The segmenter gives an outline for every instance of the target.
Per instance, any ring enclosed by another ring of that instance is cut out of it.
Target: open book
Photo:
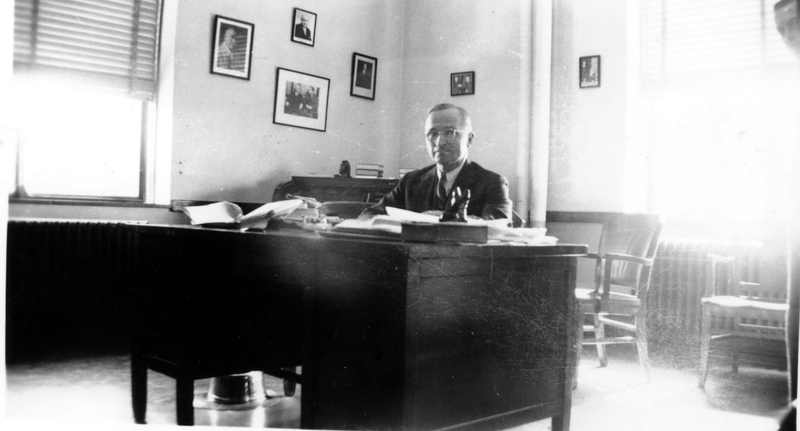
[[[270,219],[282,217],[290,213],[304,202],[300,199],[289,200],[267,203],[245,215],[239,206],[226,201],[205,205],[184,208],[184,212],[189,216],[192,225],[199,225],[207,227],[214,227],[240,229],[265,229]]]

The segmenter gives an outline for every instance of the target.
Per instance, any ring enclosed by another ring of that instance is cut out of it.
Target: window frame
[[[136,196],[108,196],[75,194],[69,195],[51,193],[30,193],[25,190],[24,172],[25,140],[18,136],[12,140],[14,177],[14,190],[9,193],[9,201],[14,202],[58,202],[84,204],[97,204],[127,206],[151,205],[156,203],[159,186],[156,184],[155,173],[159,169],[155,160],[159,153],[157,136],[158,106],[160,87],[159,78],[163,67],[161,63],[162,55],[162,40],[166,0],[158,0],[155,37],[155,56],[153,65],[155,69],[153,90],[150,97],[143,97],[131,88],[131,93],[127,94],[120,93],[118,97],[138,100],[141,105],[141,121],[139,131],[139,159],[138,192]],[[16,26],[16,19],[12,16],[9,21]],[[10,56],[14,58],[14,48],[12,47]],[[11,75],[13,80],[16,70]],[[34,0],[35,5],[39,1]]]

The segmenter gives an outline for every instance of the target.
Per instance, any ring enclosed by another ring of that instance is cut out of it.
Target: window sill
[[[149,204],[141,202],[117,200],[103,200],[83,199],[57,198],[41,198],[27,197],[23,198],[15,197],[9,197],[9,204],[34,204],[45,205],[84,206],[107,207],[147,208],[160,209],[169,209],[171,205]]]

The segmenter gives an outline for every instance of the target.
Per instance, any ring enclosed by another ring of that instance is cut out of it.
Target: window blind
[[[14,74],[41,74],[61,79],[75,78],[80,83],[124,92],[132,97],[145,100],[152,100],[156,89],[160,6],[160,0],[16,0],[15,9]]]
[[[642,4],[642,72],[645,82],[654,80],[692,75],[713,75],[749,71],[753,69],[793,63],[795,59],[782,40],[776,28],[773,9],[774,0],[706,0],[699,2],[695,0],[645,0]]]

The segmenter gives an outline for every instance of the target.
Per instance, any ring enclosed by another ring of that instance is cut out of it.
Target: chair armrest
[[[599,289],[602,278],[602,259],[598,253],[588,253],[584,255],[579,257],[592,259],[595,260],[595,284],[594,282],[595,288],[596,293]]]
[[[615,260],[619,260],[639,264],[649,266],[653,264],[654,259],[622,254],[612,253],[607,253],[604,257],[606,260],[606,265]]]
[[[646,272],[653,264],[654,259],[616,253],[607,253],[603,256],[604,264],[604,274],[611,274],[611,268],[614,261],[623,261],[641,265],[644,265]],[[603,287],[601,297],[601,309],[607,309],[607,304],[610,294],[610,278],[606,275],[603,279]]]

